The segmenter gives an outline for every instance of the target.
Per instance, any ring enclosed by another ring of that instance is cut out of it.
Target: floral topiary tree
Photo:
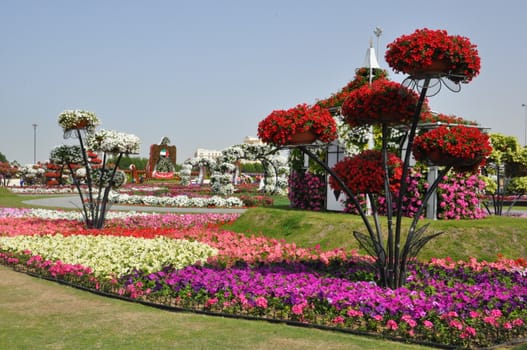
[[[333,188],[344,191],[362,218],[367,232],[352,232],[360,245],[375,258],[374,264],[379,284],[392,288],[398,288],[406,283],[407,265],[430,240],[442,233],[426,233],[428,225],[417,227],[426,202],[435,191],[441,179],[452,169],[457,172],[476,171],[485,161],[491,150],[487,136],[479,128],[456,129],[450,133],[452,138],[445,143],[443,130],[422,136],[416,140],[417,127],[423,113],[428,111],[426,100],[430,92],[435,94],[442,84],[455,84],[453,91],[459,91],[460,82],[467,83],[479,73],[479,58],[476,48],[464,37],[447,35],[446,31],[433,31],[424,29],[398,39],[388,46],[386,60],[395,71],[409,74],[408,78],[401,84],[381,79],[351,91],[342,104],[342,113],[345,122],[352,127],[379,126],[381,131],[381,150],[375,158],[371,152],[369,157],[358,157],[333,170],[314,153],[310,144],[290,145],[299,149],[316,161],[331,175]],[[406,235],[402,233],[403,210],[394,210],[394,208],[403,208],[407,193],[412,151],[419,151],[419,160],[435,162],[442,167],[439,176],[426,190],[418,206]],[[387,224],[384,229],[380,223],[379,212],[374,206],[372,215],[368,216],[361,203],[360,195],[383,195],[385,202]],[[393,128],[407,130],[402,162],[396,160],[389,153],[388,142]],[[433,160],[430,152],[423,152],[436,141],[444,147],[437,147],[444,158]],[[367,166],[370,170],[367,175],[359,178],[369,180],[370,186],[364,187],[354,177],[354,172],[361,171]],[[459,145],[470,144],[469,153],[463,152]],[[267,135],[264,130],[259,130],[259,135]],[[278,125],[287,125],[287,121],[283,120]],[[291,140],[281,135],[279,140]],[[276,139],[269,139],[276,144],[280,146]],[[283,128],[286,135],[291,129]],[[372,169],[370,163],[378,165]],[[414,92],[410,87],[415,88],[419,93]]]
[[[67,110],[58,115],[58,123],[63,129],[65,138],[73,137],[79,139],[79,148],[73,147],[59,149],[60,157],[68,166],[79,194],[82,205],[82,211],[87,228],[103,228],[108,207],[110,190],[124,184],[125,178],[124,173],[118,170],[120,161],[123,155],[135,154],[139,152],[140,141],[137,136],[109,130],[102,130],[96,131],[96,127],[100,124],[99,118],[92,112],[80,110]],[[116,156],[114,165],[108,162],[109,155]],[[86,188],[81,186],[81,179],[85,179]],[[97,152],[102,153],[103,157],[99,162]],[[77,164],[82,168],[75,169]]]

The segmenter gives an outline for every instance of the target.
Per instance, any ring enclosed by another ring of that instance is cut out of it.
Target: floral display
[[[428,74],[436,75],[439,74],[452,74],[451,79],[455,81],[461,81],[468,82],[478,75],[480,70],[480,59],[476,45],[472,44],[468,38],[457,35],[449,35],[446,30],[433,30],[426,28],[418,29],[412,34],[401,36],[388,45],[385,56],[385,60],[394,71],[416,76],[417,77]],[[440,67],[435,65],[440,63]]]
[[[343,181],[350,190],[355,194],[374,193],[384,193],[384,179],[385,175],[382,165],[382,152],[375,150],[367,150],[350,157],[346,157],[334,165],[333,170]],[[388,159],[387,163],[390,171],[390,191],[396,191],[400,183],[402,172],[402,160],[392,153],[388,153]],[[332,189],[343,191],[343,189],[333,176],[330,176],[329,183]]]
[[[128,134],[111,130],[101,130],[89,135],[87,140],[89,148],[95,151],[100,151],[108,153],[114,153],[135,154],[139,153],[140,147],[140,139],[136,136],[132,134]]]
[[[65,132],[76,129],[85,129],[90,132],[93,132],[100,123],[99,118],[92,112],[81,110],[64,110],[58,117],[58,122]]]
[[[225,197],[214,195],[216,196],[204,197],[190,197],[186,195],[179,195],[170,197],[166,197],[150,195],[130,195],[126,194],[112,193],[109,198],[113,202],[121,204],[144,205],[150,206],[173,207],[243,207],[244,205],[243,201],[237,197]]]
[[[339,91],[333,94],[329,97],[325,99],[318,101],[317,104],[325,108],[334,108],[341,107],[343,103],[352,91],[366,85],[370,82],[370,70],[367,68],[360,68],[356,70],[354,79],[351,81]],[[372,74],[371,80],[374,81],[387,78],[387,74],[386,70],[381,69],[377,68],[372,68],[371,74]]]
[[[416,168],[410,170],[410,174],[407,178],[406,182],[407,188],[406,194],[403,199],[401,210],[404,217],[415,217],[423,203],[423,194],[429,186],[429,184],[424,174]],[[386,196],[377,196],[379,211],[380,215],[386,215],[388,202]],[[393,212],[398,212],[397,204],[392,201],[392,208]],[[454,202],[453,207],[457,206]]]
[[[474,171],[486,163],[486,158],[490,155],[492,148],[489,141],[489,136],[481,131],[476,127],[462,125],[450,126],[443,125],[416,136],[412,148],[414,156],[417,161],[430,161],[436,165],[443,166],[452,166],[455,171]]]
[[[50,153],[50,160],[55,163],[67,165],[68,164],[77,164],[82,163],[83,159],[82,151],[80,146],[76,145],[61,145],[53,148]]]
[[[466,174],[455,173],[445,177],[443,181],[438,186],[437,195],[438,193],[438,218],[447,220],[450,219],[456,220],[465,219],[480,219],[486,217],[488,213],[482,204],[484,200],[486,183],[478,176],[473,174],[466,175]]]
[[[280,146],[291,144],[293,135],[310,131],[314,133],[315,138],[323,142],[328,142],[332,141],[337,137],[336,132],[336,125],[332,116],[326,108],[323,108],[318,105],[309,106],[306,104],[300,104],[295,107],[287,110],[275,110],[258,124],[258,136],[262,141],[279,147]]]
[[[254,317],[357,332],[437,346],[467,348],[490,347],[523,337],[527,334],[527,310],[525,298],[527,294],[527,262],[523,259],[508,259],[500,256],[493,262],[471,260],[458,262],[447,259],[434,259],[428,263],[410,263],[406,286],[394,289],[381,287],[373,282],[372,258],[341,250],[323,251],[318,248],[303,248],[274,239],[246,235],[204,226],[191,226],[185,229],[168,227],[148,228],[115,226],[99,230],[72,230],[65,234],[57,233],[65,228],[65,220],[41,221],[39,227],[27,224],[27,209],[5,210],[4,220],[20,221],[19,232],[9,237],[0,233],[0,259],[3,264],[91,290],[115,295],[131,300],[145,301],[166,307]],[[161,251],[167,245],[180,251]],[[58,232],[35,234],[41,229]],[[90,257],[90,250],[97,258]]]
[[[293,172],[290,177],[289,182],[289,187],[288,196],[291,207],[306,210],[321,211],[324,207],[326,185],[322,177],[307,172],[303,173],[297,172]]]
[[[433,114],[435,113],[422,113],[420,119],[421,123],[433,123],[438,125],[445,124],[457,124],[477,126],[478,124],[477,122],[464,119],[464,118],[453,115],[448,115],[441,113]]]
[[[346,122],[352,127],[382,123],[389,125],[409,124],[415,116],[419,96],[414,91],[407,88],[396,82],[392,82],[385,79],[381,79],[374,82],[370,85],[365,85],[351,92],[342,105],[342,114]]]
[[[92,270],[95,277],[110,278],[131,272],[134,268],[144,271],[155,272],[168,265],[179,268],[195,264],[200,261],[205,261],[211,256],[217,254],[217,250],[203,243],[172,239],[164,237],[157,237],[150,239],[104,235],[91,236],[81,235],[62,236],[60,233],[53,235],[20,235],[13,237],[0,237],[0,246],[6,250],[19,251],[28,250],[34,255],[40,256],[43,260],[60,261],[66,264],[89,266]]]

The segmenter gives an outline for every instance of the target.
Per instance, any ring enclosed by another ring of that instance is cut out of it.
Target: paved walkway
[[[162,207],[127,205],[112,205],[110,208],[111,211],[126,211],[159,212],[195,213],[236,213],[241,214],[247,210],[243,208],[190,208],[168,207]],[[29,205],[67,208],[81,208],[81,203],[79,195],[74,196],[66,195],[65,196],[44,198],[27,200],[22,202]]]

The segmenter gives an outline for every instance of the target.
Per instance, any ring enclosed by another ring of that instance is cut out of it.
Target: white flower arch
[[[265,193],[274,194],[284,194],[287,192],[289,169],[288,163],[286,158],[278,154],[278,149],[272,146],[257,144],[240,144],[229,147],[223,150],[221,155],[217,159],[217,165],[216,170],[219,174],[211,178],[212,190],[219,193],[227,193],[234,190],[233,183],[238,174],[239,169],[226,166],[224,164],[236,164],[239,160],[260,161],[264,168],[264,176],[260,190]],[[227,176],[231,180],[227,184]]]
[[[190,184],[190,177],[192,168],[196,166],[203,167],[212,172],[211,179],[211,187],[214,192],[220,194],[232,194],[235,189],[234,184],[239,170],[236,164],[239,160],[261,161],[264,168],[264,176],[260,190],[265,193],[274,194],[286,194],[288,184],[289,168],[288,163],[286,158],[278,154],[278,149],[274,147],[266,145],[239,144],[224,149],[221,154],[215,161],[208,158],[191,158],[184,162],[180,174],[181,180],[181,184],[186,186]]]
[[[212,172],[216,167],[216,162],[215,160],[203,157],[197,157],[191,158],[186,160],[182,165],[182,169],[180,173],[181,183],[182,185],[187,186],[190,184],[191,172],[193,167],[200,167],[201,178],[203,177],[202,172],[206,169]],[[199,182],[202,184],[202,181]]]

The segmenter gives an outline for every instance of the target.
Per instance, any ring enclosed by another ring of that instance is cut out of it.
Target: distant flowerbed
[[[379,287],[373,281],[372,259],[343,249],[323,251],[318,247],[304,248],[278,240],[240,234],[220,229],[217,225],[237,219],[235,215],[211,215],[143,214],[109,218],[107,226],[104,230],[85,230],[76,218],[67,218],[64,212],[2,208],[0,212],[0,262],[13,268],[102,292],[115,294],[127,299],[159,304],[191,311],[236,315],[338,328],[345,331],[370,333],[385,337],[443,346],[470,347],[490,346],[527,336],[527,260],[512,260],[500,257],[494,262],[435,260],[428,263],[413,263],[409,271],[407,286],[394,290]]]
[[[268,206],[273,204],[273,198],[245,191],[239,193],[240,195],[227,197],[225,196],[211,195],[210,187],[195,186],[197,187],[181,186],[124,186],[121,190],[110,192],[109,199],[113,204],[169,207],[200,208],[214,207],[215,208],[235,208],[259,206]],[[75,194],[77,190],[73,187],[69,186],[52,187],[32,186],[27,187],[11,187],[10,190],[15,193],[22,194]]]

